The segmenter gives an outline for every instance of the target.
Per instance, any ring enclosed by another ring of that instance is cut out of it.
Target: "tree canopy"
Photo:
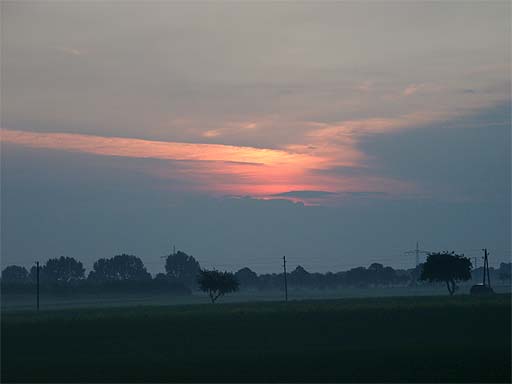
[[[453,252],[442,252],[440,253],[430,253],[427,258],[427,260],[423,265],[422,274],[421,272],[420,280],[427,280],[431,282],[435,281],[440,282],[445,282],[450,295],[454,294],[456,287],[455,281],[465,281],[471,279],[471,269],[472,265],[470,259],[462,255],[458,255]]]
[[[208,293],[211,301],[213,304],[220,297],[228,293],[235,292],[239,289],[239,283],[234,274],[229,272],[222,272],[215,270],[201,270],[197,280],[201,291]]]
[[[502,263],[504,262],[500,263],[499,272],[499,276],[500,280],[511,280],[512,274],[512,263]]]
[[[141,259],[133,255],[121,254],[108,259],[100,259],[94,263],[93,268],[89,275],[89,280],[100,281],[142,281],[151,279],[151,275],[147,271]]]
[[[85,270],[82,263],[71,257],[66,257],[62,256],[59,258],[49,259],[41,269],[42,276],[46,281],[63,283],[67,283],[78,280],[83,279],[84,277]]]
[[[235,275],[236,278],[239,282],[242,287],[242,288],[249,287],[253,287],[257,285],[258,281],[258,275],[248,267],[244,267],[236,272]]]
[[[195,284],[200,271],[201,270],[199,262],[192,256],[185,253],[186,252],[179,251],[178,252],[171,254],[166,258],[165,269],[168,276],[177,280],[185,284],[190,286]]]
[[[15,265],[13,265],[5,268],[2,272],[1,278],[3,283],[12,283],[16,284],[28,282],[28,273],[27,268]]]

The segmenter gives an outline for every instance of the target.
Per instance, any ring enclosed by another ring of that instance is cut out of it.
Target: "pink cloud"
[[[275,198],[274,195],[290,191],[313,190],[332,192],[370,190],[383,190],[388,193],[410,191],[412,187],[408,184],[382,178],[365,176],[351,177],[320,172],[336,166],[360,166],[364,161],[366,156],[357,149],[357,140],[350,132],[370,127],[374,130],[384,130],[394,125],[392,121],[378,119],[365,122],[348,122],[334,126],[315,125],[319,128],[310,135],[313,145],[290,145],[280,150],[216,144],[169,142],[117,137],[109,137],[64,133],[43,133],[2,129],[0,137],[1,142],[14,144],[33,148],[41,148],[85,153],[102,156],[112,156],[132,158],[144,158],[179,161],[176,166],[170,167],[163,165],[144,165],[145,171],[164,179],[178,179],[186,182],[173,184],[189,189],[220,195],[248,195],[261,198]],[[349,132],[342,140],[334,140],[339,136]],[[301,199],[307,203],[309,199]]]
[[[137,158],[150,158],[167,160],[217,161],[251,163],[273,166],[277,165],[288,166],[320,166],[326,159],[305,154],[293,153],[281,150],[214,144],[190,143],[155,141],[131,138],[111,137],[63,133],[41,133],[25,131],[21,131],[2,129],[1,134],[1,141],[37,148],[57,149],[78,152],[84,152],[98,155],[132,157]]]
[[[168,171],[152,171],[162,177],[177,177],[188,178],[196,185],[196,189],[227,194],[248,194],[260,196],[282,192],[295,188],[328,188],[321,179],[310,175],[310,170],[324,168],[329,165],[329,160],[320,156],[303,153],[294,153],[289,151],[225,145],[154,141],[130,138],[110,137],[63,133],[42,133],[2,129],[0,138],[3,143],[10,143],[35,148],[42,148],[86,153],[104,156],[116,156],[132,158],[144,158],[185,161],[181,168]]]

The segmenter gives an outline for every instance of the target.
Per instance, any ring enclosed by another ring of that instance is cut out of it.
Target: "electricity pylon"
[[[416,242],[416,248],[413,250],[406,251],[405,254],[415,254],[415,262],[416,268],[419,264],[419,260],[420,254],[428,254],[431,252],[429,251],[419,249],[419,242]]]

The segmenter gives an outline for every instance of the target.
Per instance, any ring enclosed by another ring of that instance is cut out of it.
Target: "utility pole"
[[[474,263],[474,269],[477,269],[477,262],[478,258],[476,257],[474,257],[474,261],[475,265]]]
[[[415,255],[415,265],[418,266],[419,264],[419,242],[416,242]]]
[[[483,285],[485,288],[486,284],[486,258],[487,254],[486,249],[481,249],[484,251],[483,264]]]
[[[489,288],[491,288],[490,273],[489,265],[488,262],[488,258],[486,258],[487,262],[487,277]],[[489,254],[490,253],[487,253],[487,257]]]
[[[490,288],[491,288],[490,275],[489,271],[488,258],[489,252],[488,254],[487,248],[482,249],[484,252],[484,263],[483,280],[483,284],[485,287],[486,283],[486,276],[487,278],[487,283],[489,287]]]
[[[286,263],[286,259],[284,255],[283,257],[283,261],[284,277],[285,295],[285,302],[289,301],[288,300],[287,284],[287,280]]]
[[[36,279],[37,289],[36,293],[37,297],[37,311],[39,311],[40,305],[40,287],[39,280],[40,282],[39,275],[39,263],[37,260],[36,265]]]

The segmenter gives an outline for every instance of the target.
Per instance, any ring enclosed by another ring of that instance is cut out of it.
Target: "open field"
[[[381,381],[422,382],[426,381],[461,382],[509,382],[511,378],[511,314],[510,295],[497,295],[491,298],[476,298],[467,296],[346,299],[334,300],[229,304],[125,307],[121,308],[73,309],[40,312],[18,311],[2,313],[2,381],[69,382],[254,381]]]
[[[179,296],[162,293],[107,293],[98,294],[41,294],[41,308],[55,310],[72,308],[119,307],[123,306],[158,305],[208,304],[209,300],[206,294],[197,292],[189,296]],[[350,298],[394,297],[403,296],[444,296],[448,294],[444,283],[440,284],[411,287],[393,287],[341,288],[333,290],[289,289],[289,296],[290,300],[316,300]],[[240,291],[222,298],[221,303],[234,303],[272,301],[283,301],[284,292],[274,291]],[[1,310],[6,311],[19,311],[36,309],[35,288],[33,294],[1,294]],[[494,285],[494,290],[498,293],[511,293],[511,285]],[[463,285],[457,294],[469,293],[470,285]]]

